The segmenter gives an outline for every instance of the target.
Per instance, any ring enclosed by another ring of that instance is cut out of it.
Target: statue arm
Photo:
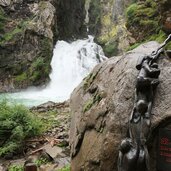
[[[149,158],[149,154],[147,149],[145,145],[144,151],[145,149],[145,160],[147,171],[150,171],[150,165]]]
[[[123,155],[121,151],[119,151],[118,162],[118,171],[122,171],[122,165]]]
[[[136,105],[134,103],[134,106],[130,116],[129,121],[131,123],[134,117],[134,114],[136,110]]]
[[[146,71],[151,72],[150,66],[149,65],[147,61],[148,60],[144,61],[143,66]]]

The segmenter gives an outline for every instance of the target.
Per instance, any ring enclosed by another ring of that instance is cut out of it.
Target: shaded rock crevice
[[[57,12],[56,19],[57,17],[59,36],[58,34],[59,39],[68,40],[85,37],[87,33],[86,32],[85,21],[84,23],[86,13],[84,8],[85,0],[60,0],[54,4],[57,10]]]

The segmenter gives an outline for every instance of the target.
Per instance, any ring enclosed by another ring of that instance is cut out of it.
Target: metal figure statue
[[[136,66],[137,70],[139,70],[139,75],[138,73],[136,84],[135,97],[134,106],[129,119],[129,124],[128,128],[129,136],[122,141],[120,145],[118,161],[118,171],[150,171],[149,162],[149,156],[146,144],[149,134],[151,126],[151,112],[154,95],[156,88],[159,83],[160,70],[158,67],[157,60],[162,52],[164,51],[164,46],[171,40],[171,36],[170,34],[164,42],[157,50],[152,52],[151,55],[144,56],[139,59]]]

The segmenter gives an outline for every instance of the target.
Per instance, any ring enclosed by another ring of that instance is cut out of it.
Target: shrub
[[[24,170],[23,166],[17,165],[11,165],[8,170],[9,171],[24,171]]]
[[[138,6],[135,2],[134,4],[132,4],[127,8],[126,13],[127,20],[131,20],[130,21],[134,18],[135,18],[136,12],[138,8]]]
[[[3,10],[0,6],[0,33],[3,33],[4,31],[4,27],[7,19],[6,18]]]
[[[31,114],[27,108],[21,105],[8,105],[6,101],[2,101],[4,102],[0,102],[0,151],[0,156],[3,156],[10,153],[16,153],[21,152],[21,151],[24,147],[24,140],[27,138],[38,135],[42,132],[43,125],[41,121],[37,118]]]
[[[111,42],[109,42],[105,45],[104,50],[105,54],[109,57],[111,57],[115,55],[117,55],[118,51],[118,42],[116,41],[114,42],[109,43]]]

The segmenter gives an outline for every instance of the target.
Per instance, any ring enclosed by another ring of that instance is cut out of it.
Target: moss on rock
[[[134,37],[139,41],[143,41],[147,39],[152,34],[156,34],[158,33],[160,29],[159,22],[160,18],[156,2],[154,2],[147,0],[149,1],[147,1],[143,3],[135,3],[129,6],[126,11],[126,15],[127,21],[126,25],[129,31],[131,31],[132,34],[133,32],[133,37]]]
[[[167,36],[167,34],[168,33],[164,32],[161,22],[161,18],[163,17],[163,14],[160,9],[163,8],[163,4],[168,4],[168,0],[158,1],[148,0],[144,0],[146,1],[137,2],[130,5],[126,10],[126,14],[127,22],[126,24],[127,28],[132,34],[136,41],[136,43],[132,45],[128,48],[130,50],[134,48],[138,45],[145,42],[149,41],[154,40],[158,41],[160,43],[164,41]],[[167,13],[167,8],[165,12]]]

